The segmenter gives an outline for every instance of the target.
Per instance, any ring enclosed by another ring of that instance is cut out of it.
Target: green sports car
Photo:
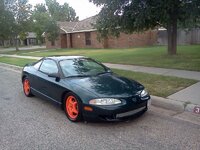
[[[147,110],[148,106],[147,104],[150,97],[148,93],[142,85],[136,81],[125,78],[118,75],[114,73],[108,68],[102,64],[90,58],[85,57],[81,56],[56,56],[54,57],[46,57],[34,63],[27,65],[23,68],[22,75],[22,80],[24,93],[28,97],[35,95],[45,99],[47,99],[61,106],[64,110],[68,119],[74,122],[81,121],[82,119],[87,120],[95,120],[116,121],[125,119],[139,114],[143,114]]]

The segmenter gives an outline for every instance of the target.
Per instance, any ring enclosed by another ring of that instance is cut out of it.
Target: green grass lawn
[[[121,70],[113,69],[114,72],[118,74],[126,77],[132,79],[136,80],[143,84],[147,89],[150,93],[150,94],[163,97],[166,97],[176,92],[193,84],[197,82],[198,81],[186,79],[174,77],[170,77],[166,76],[158,75],[143,73],[129,71],[125,71]],[[6,63],[19,66],[23,66],[28,63],[30,63],[35,61],[37,60],[25,59],[20,58],[4,57],[0,57],[0,62]]]
[[[200,45],[191,45],[187,46],[178,46],[177,55],[175,56],[171,56],[167,55],[167,47],[165,46],[161,46],[145,47],[141,48],[119,49],[61,49],[46,51],[37,52],[33,53],[28,53],[22,55],[41,56],[63,55],[81,55],[91,57],[99,61],[106,63],[132,64],[134,65],[149,66],[165,68],[173,68],[178,69],[193,70],[200,71]]]
[[[0,57],[0,62],[9,64],[18,66],[22,67],[29,63],[31,63],[36,61],[38,60],[28,59],[17,58],[7,57]]]

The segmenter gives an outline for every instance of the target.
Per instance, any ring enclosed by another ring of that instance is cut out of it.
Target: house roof
[[[67,33],[70,32],[72,32],[75,26],[78,22],[58,22],[58,27],[59,25],[60,29]]]
[[[92,31],[96,30],[93,25],[94,24],[95,24],[97,17],[98,16],[94,16],[87,18],[81,21],[75,22],[58,22],[58,24],[61,30],[62,30],[66,33],[72,33],[79,32]]]

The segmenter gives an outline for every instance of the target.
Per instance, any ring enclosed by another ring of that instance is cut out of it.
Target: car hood
[[[135,95],[138,91],[143,89],[144,87],[139,83],[133,80],[131,80],[126,78],[111,74],[111,73],[101,75],[88,77],[75,77],[70,79],[71,84],[75,84],[84,89],[91,92],[97,96],[98,97],[127,97]]]

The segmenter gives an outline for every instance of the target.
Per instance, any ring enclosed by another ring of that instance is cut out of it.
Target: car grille
[[[147,106],[143,106],[143,107],[130,111],[123,113],[118,114],[117,113],[116,118],[120,118],[130,116],[135,114],[147,108],[145,107]]]

